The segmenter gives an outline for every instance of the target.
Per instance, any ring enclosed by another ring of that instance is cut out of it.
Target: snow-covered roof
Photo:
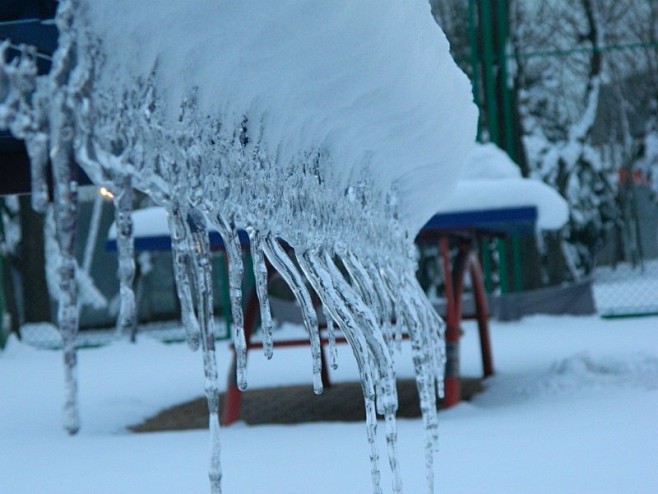
[[[529,206],[537,208],[538,215],[537,228],[549,230],[561,228],[568,219],[569,214],[567,202],[552,188],[539,180],[523,178],[517,165],[501,150],[493,144],[476,144],[473,149],[454,190],[441,204],[436,213],[450,213]]]

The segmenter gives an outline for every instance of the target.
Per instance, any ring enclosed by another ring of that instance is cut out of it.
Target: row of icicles
[[[310,342],[314,392],[322,393],[320,331],[311,291],[318,295],[325,316],[331,355],[335,355],[336,326],[345,335],[358,364],[365,403],[367,435],[370,451],[373,492],[382,493],[376,437],[378,414],[383,415],[388,457],[395,493],[403,492],[396,451],[397,437],[395,415],[398,406],[393,357],[396,344],[405,332],[411,341],[426,438],[426,459],[428,492],[433,492],[433,453],[437,444],[436,396],[442,393],[444,360],[443,325],[414,277],[414,263],[407,250],[394,257],[382,255],[376,244],[368,251],[351,249],[349,242],[314,243],[312,237],[305,246],[288,245],[270,231],[249,222],[238,224],[235,215],[226,213],[226,203],[214,209],[205,203],[194,204],[174,194],[167,197],[147,187],[144,191],[168,211],[176,285],[189,347],[203,350],[205,388],[210,414],[211,455],[209,475],[213,494],[221,492],[221,475],[218,410],[219,395],[212,308],[212,284],[208,224],[221,234],[228,259],[233,342],[237,358],[237,383],[240,389],[246,389],[246,344],[243,326],[242,297],[243,262],[238,227],[247,231],[254,266],[255,288],[258,297],[265,355],[270,359],[273,348],[272,321],[267,293],[268,269],[275,269],[290,287],[300,307]],[[136,324],[133,285],[135,273],[132,216],[133,198],[132,183],[142,184],[140,177],[88,152],[92,133],[81,127],[78,112],[84,116],[84,101],[75,94],[74,39],[66,34],[72,16],[64,1],[57,18],[62,37],[48,78],[38,78],[33,57],[27,52],[8,63],[0,52],[0,128],[7,128],[17,137],[25,140],[31,163],[33,207],[42,213],[49,203],[47,164],[51,163],[57,241],[60,249],[58,325],[62,336],[66,379],[65,428],[74,435],[79,429],[76,340],[79,320],[74,250],[76,231],[77,187],[74,164],[77,160],[96,184],[107,186],[113,191],[116,216],[121,304],[118,326],[126,330]],[[161,178],[173,184],[180,176]]]

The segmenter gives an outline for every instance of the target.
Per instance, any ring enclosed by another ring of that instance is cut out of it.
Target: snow
[[[658,454],[658,340],[655,333],[658,317],[608,321],[593,317],[560,317],[536,316],[512,323],[490,323],[497,375],[486,382],[487,389],[473,401],[440,413],[440,451],[436,466],[437,492],[479,493],[483,492],[584,493],[646,493],[658,491],[658,476],[654,460]],[[203,383],[200,359],[183,344],[163,344],[143,336],[137,344],[117,343],[107,347],[79,350],[82,429],[77,437],[68,437],[60,428],[62,382],[61,353],[34,349],[12,339],[0,356],[0,466],[0,493],[42,492],[70,494],[133,492],[156,493],[207,492],[207,431],[134,434],[124,430],[165,407],[199,396]],[[289,426],[248,426],[241,424],[221,429],[225,493],[286,494],[312,492],[322,494],[370,492],[368,448],[362,423],[320,423]],[[250,387],[254,388],[306,383],[312,391],[306,348],[277,349],[269,362],[257,350],[249,356]],[[422,422],[399,419],[399,455],[406,492],[425,492]],[[473,376],[481,373],[475,323],[465,322],[462,343],[463,374]],[[336,382],[358,380],[358,371],[347,346],[339,346],[339,370],[330,372]],[[405,343],[396,364],[399,377],[414,377],[409,344]],[[228,347],[218,346],[220,385],[226,382]],[[287,326],[283,331],[303,333],[303,328]],[[388,472],[383,472],[383,486],[388,484]]]
[[[143,238],[163,236],[170,236],[170,231],[167,213],[165,209],[157,206],[152,206],[133,211],[132,215],[134,236]],[[113,222],[108,231],[107,240],[116,240],[116,223]]]
[[[493,143],[477,143],[472,148],[465,166],[461,171],[460,179],[468,181],[473,180],[486,180],[512,178],[521,178],[521,172],[519,166],[512,161],[508,154]]]
[[[365,178],[374,182],[376,191],[386,193],[393,187],[400,195],[400,218],[413,237],[433,212],[440,197],[452,188],[475,136],[476,114],[468,80],[448,55],[448,42],[434,21],[427,1],[378,0],[313,2],[307,0],[198,2],[192,10],[187,0],[115,1],[85,0],[77,28],[91,31],[90,50],[98,49],[93,40],[100,39],[104,63],[94,82],[95,96],[127,93],[151,80],[165,130],[176,130],[182,106],[192,98],[199,118],[220,118],[222,138],[243,128],[246,120],[249,140],[264,161],[275,160],[279,172],[319,151],[331,159],[320,164],[324,180],[330,171],[335,175],[337,193]],[[115,99],[93,98],[97,110],[117,116]],[[109,151],[112,135],[98,137],[102,147]],[[143,186],[149,179],[139,176]]]
[[[537,228],[548,230],[559,229],[567,222],[569,215],[568,205],[555,189],[539,180],[521,177],[519,167],[513,163],[507,154],[493,144],[477,144],[473,148],[454,190],[442,202],[437,212],[444,213],[473,211],[531,206],[536,207],[538,213]]]
[[[460,181],[453,192],[443,202],[437,212],[444,213],[456,211],[473,211],[514,207],[535,206],[538,212],[537,227],[545,230],[558,229],[564,225],[568,218],[568,208],[566,202],[554,189],[539,181],[530,179],[518,178],[503,178],[505,179]]]

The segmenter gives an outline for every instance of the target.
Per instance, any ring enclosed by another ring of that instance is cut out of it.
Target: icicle
[[[403,331],[405,327],[405,321],[401,314],[403,302],[399,289],[393,281],[389,280],[390,276],[386,271],[390,271],[389,260],[385,260],[381,262],[372,265],[371,269],[377,273],[373,276],[378,280],[377,288],[384,291],[386,301],[388,301],[391,313],[391,325],[390,332],[392,332],[392,340],[397,350],[401,351],[401,344],[403,337]]]
[[[394,492],[399,492],[402,486],[397,457],[397,433],[395,423],[395,415],[398,405],[395,375],[392,356],[383,338],[373,314],[346,282],[330,256],[326,251],[322,253],[324,264],[330,277],[336,284],[336,292],[344,298],[344,302],[350,309],[355,316],[367,343],[378,372],[376,383],[380,393],[377,397],[379,407],[383,413],[387,424],[386,437],[388,447],[389,461],[392,471]]]
[[[374,266],[370,260],[366,260],[364,267],[370,278],[373,282],[373,286],[376,294],[384,311],[382,319],[382,324],[383,336],[389,347],[389,351],[394,355],[394,349],[393,324],[397,324],[396,319],[394,300],[388,292],[384,281],[378,269]],[[401,337],[398,340],[398,351],[400,342]]]
[[[130,176],[126,175],[118,179],[114,192],[114,198],[116,225],[116,236],[119,268],[118,273],[120,284],[120,309],[117,328],[119,334],[129,334],[132,342],[136,341],[136,310],[135,293],[133,287],[135,275],[135,267],[132,214],[133,202],[133,194]]]
[[[49,202],[49,198],[47,178],[48,148],[48,138],[46,134],[41,132],[37,132],[27,137],[25,142],[30,161],[31,187],[31,199],[32,207],[35,211],[43,213],[45,212]]]
[[[374,307],[382,334],[390,355],[394,357],[393,338],[391,328],[391,323],[393,315],[391,305],[384,290],[377,286],[381,281],[375,276],[376,270],[369,271],[353,253],[346,251],[343,259],[343,264],[354,281],[356,286],[360,286],[362,292],[368,294],[364,297],[364,302]]]
[[[71,136],[66,125],[70,117],[64,103],[64,95],[58,94],[52,118],[61,124],[52,127],[51,142],[55,145],[50,154],[54,177],[56,237],[60,251],[59,276],[60,299],[58,309],[58,324],[63,343],[66,393],[64,408],[64,426],[69,434],[76,434],[80,428],[79,413],[77,399],[78,386],[77,379],[77,367],[76,338],[79,320],[77,297],[77,286],[75,276],[76,265],[75,256],[75,235],[77,224],[77,184],[73,176]]]
[[[424,293],[416,278],[412,277],[409,282],[416,294],[416,299],[424,310],[424,319],[426,323],[425,329],[429,344],[429,348],[434,351],[432,353],[433,360],[432,369],[435,374],[435,379],[438,397],[443,399],[444,393],[444,377],[446,361],[445,334],[446,326],[444,321],[438,314],[426,296],[421,297]]]
[[[256,293],[259,301],[260,309],[261,327],[264,353],[267,358],[271,360],[273,353],[273,336],[272,338],[273,326],[268,293],[267,289],[268,281],[268,271],[266,266],[260,234],[252,227],[248,227],[247,230],[249,236],[255,282]]]
[[[330,359],[332,369],[336,370],[338,368],[337,357],[337,347],[335,331],[336,326],[332,316],[323,303],[322,305],[322,309],[326,324],[327,338],[328,336],[330,355]]]
[[[271,263],[287,283],[300,306],[305,326],[309,334],[313,364],[313,384],[315,393],[320,395],[323,391],[323,387],[321,375],[322,365],[321,344],[317,316],[310,294],[299,271],[285,251],[274,237],[269,236],[264,239],[263,246],[264,251]]]
[[[219,402],[218,377],[215,349],[215,336],[212,309],[212,279],[208,233],[203,215],[197,209],[191,209],[187,215],[186,229],[189,234],[193,261],[190,267],[197,297],[197,310],[203,353],[205,384],[205,390],[208,404],[210,437],[210,461],[209,476],[212,494],[221,494],[221,476],[219,422],[218,414]]]
[[[357,323],[365,337],[369,348],[378,366],[378,370],[386,388],[386,406],[397,410],[397,396],[392,358],[380,332],[374,314],[345,280],[328,253],[322,249],[320,253],[323,266],[335,285],[335,291],[339,296],[342,302],[354,314]]]
[[[426,437],[425,448],[426,475],[429,494],[433,492],[434,476],[433,468],[438,426],[434,382],[431,370],[431,363],[430,354],[433,350],[428,347],[429,343],[424,337],[425,333],[423,329],[423,316],[418,310],[408,279],[401,279],[388,267],[384,269],[386,275],[385,280],[389,285],[391,292],[397,289],[401,297],[399,315],[404,319],[410,335],[411,341],[413,362],[415,370],[421,410]]]
[[[343,264],[347,270],[352,281],[352,285],[363,300],[365,304],[369,306],[376,316],[379,324],[382,325],[385,310],[376,294],[373,283],[366,271],[356,257],[345,248],[341,253],[338,249],[336,253],[340,258]]]
[[[201,337],[199,323],[193,308],[194,304],[188,274],[189,265],[188,242],[187,233],[182,213],[179,208],[175,207],[169,210],[168,216],[172,245],[173,263],[177,293],[181,304],[181,315],[186,332],[187,338],[187,343],[190,349],[194,351],[199,348]]]
[[[62,336],[64,356],[66,396],[64,407],[64,426],[70,435],[78,432],[80,425],[77,395],[78,390],[76,340],[79,321],[79,310],[77,302],[77,296],[75,248],[75,236],[77,224],[77,183],[74,175],[73,156],[74,120],[72,112],[67,103],[67,95],[61,86],[67,83],[75,61],[75,44],[70,35],[73,13],[69,5],[61,5],[57,20],[60,33],[59,48],[53,59],[53,65],[49,79],[52,98],[50,102],[49,120],[50,124],[50,157],[54,182],[54,200],[57,243],[60,249],[59,281],[60,295],[58,310],[58,326]]]
[[[305,251],[298,259],[305,273],[334,319],[338,321],[351,346],[360,365],[362,382],[374,381],[372,377],[376,370],[378,385],[382,389],[381,403],[387,424],[386,433],[390,465],[392,470],[394,492],[401,492],[402,486],[396,451],[397,435],[395,423],[395,413],[397,409],[397,392],[395,388],[395,378],[391,358],[385,343],[376,329],[376,322],[374,316],[358,297],[352,288],[343,278],[330,256],[325,252]],[[377,463],[378,455],[371,454],[373,473],[373,486],[376,493],[379,486],[379,468]],[[367,414],[375,411],[374,397],[366,386],[364,393]],[[374,445],[376,428],[367,418],[368,439],[373,451],[377,450]],[[371,357],[375,363],[374,369],[370,362]]]
[[[247,354],[247,348],[244,331],[244,318],[242,306],[242,283],[244,270],[242,256],[242,249],[237,229],[232,219],[228,220],[218,213],[214,224],[223,240],[228,261],[229,292],[231,304],[231,313],[233,321],[233,343],[237,358],[237,385],[240,390],[245,390],[247,386],[246,370]]]
[[[95,197],[91,217],[89,223],[89,229],[83,257],[82,270],[89,274],[91,270],[95,250],[96,250],[102,210],[103,200],[100,194]]]
[[[395,412],[385,411],[385,419],[387,452],[389,463],[389,467],[392,473],[393,471],[392,488],[394,494],[399,494],[403,492],[403,486],[400,471],[399,460],[398,462],[399,455],[397,447],[397,425]]]
[[[381,476],[379,468],[379,456],[376,444],[377,421],[375,405],[375,391],[372,370],[366,342],[362,333],[359,329],[354,317],[337,293],[330,276],[320,263],[315,253],[308,251],[297,256],[300,266],[311,284],[322,301],[323,305],[330,314],[332,318],[338,322],[354,354],[359,370],[366,414],[366,432],[370,450],[371,470],[371,477],[374,494],[381,493]]]
[[[286,279],[301,306],[312,347],[314,391],[321,392],[321,343],[313,301],[298,267],[282,245],[285,241],[298,250],[294,255],[322,301],[335,366],[334,321],[342,329],[357,360],[364,394],[373,491],[382,492],[376,438],[378,409],[385,415],[387,448],[395,492],[401,492],[396,449],[396,392],[392,345],[401,341],[403,326],[409,329],[427,440],[428,481],[432,486],[432,447],[436,442],[436,396],[445,355],[441,342],[443,328],[412,278],[411,235],[435,206],[429,199],[442,173],[448,185],[457,174],[459,158],[468,151],[476,118],[466,80],[450,61],[444,37],[437,33],[444,59],[437,59],[438,50],[423,51],[416,37],[395,37],[395,41],[414,41],[399,53],[418,52],[420,57],[392,59],[391,71],[400,68],[446,82],[431,99],[410,85],[383,86],[372,70],[361,71],[355,92],[336,91],[315,74],[326,66],[348,66],[359,57],[375,67],[389,50],[371,56],[372,39],[343,51],[330,49],[334,64],[322,64],[305,49],[294,53],[275,44],[265,58],[275,67],[295,62],[309,69],[292,74],[291,84],[262,88],[262,71],[244,70],[229,56],[205,57],[208,38],[199,33],[170,37],[149,36],[156,41],[137,63],[130,63],[130,52],[113,38],[123,33],[107,28],[103,1],[60,0],[56,22],[60,35],[50,74],[38,77],[34,61],[6,64],[0,47],[0,124],[27,141],[32,164],[35,209],[47,203],[46,148],[53,162],[58,243],[62,252],[59,281],[61,298],[58,315],[65,351],[67,390],[67,429],[77,431],[75,344],[78,320],[72,243],[75,224],[75,185],[71,171],[73,147],[78,161],[96,184],[119,174],[169,211],[176,282],[190,348],[203,347],[206,391],[210,412],[211,450],[210,473],[212,491],[218,493],[220,480],[216,369],[206,225],[200,211],[206,212],[224,239],[227,251],[238,387],[246,388],[246,348],[242,307],[242,254],[236,226],[263,225],[250,231],[266,354],[273,353],[264,255]],[[425,139],[431,146],[413,146],[419,133],[408,117],[428,100],[422,132],[430,136],[438,128],[432,118],[459,108],[450,146],[434,145],[442,139]],[[249,37],[214,38],[214,48],[231,53],[244,51],[244,41],[269,30],[267,23],[249,23]],[[406,8],[387,12],[385,22],[403,19],[409,29],[437,27],[421,16],[422,9]],[[194,24],[212,30],[222,21],[230,23],[253,18],[252,6],[224,15],[199,17]],[[124,31],[157,33],[160,22],[142,23],[142,6],[126,10]],[[322,40],[309,28],[303,40],[334,49],[344,30],[323,30]],[[342,98],[337,110],[325,114],[322,105],[306,104],[306,113],[320,116],[311,126],[294,103],[334,101]],[[355,15],[345,32],[360,33],[370,30],[373,16]],[[303,18],[315,28],[326,24],[325,16],[306,17],[305,10],[291,4],[289,19]],[[122,324],[128,324],[135,296],[122,289]],[[135,266],[122,253],[122,288],[130,286]],[[250,84],[236,86],[228,78],[209,80],[203,74],[234,74]],[[180,71],[199,64],[210,71],[191,71],[181,84],[171,82]],[[172,47],[183,42],[192,60],[172,58]],[[117,217],[120,234],[130,230],[128,217]],[[367,97],[385,90],[396,96],[387,101]],[[408,131],[390,134],[390,125],[380,122],[392,122]],[[165,17],[178,14],[176,6],[160,12]],[[386,116],[363,121],[364,107],[367,114]],[[438,168],[424,165],[440,156]],[[371,151],[373,141],[386,148]],[[402,159],[389,159],[402,148]],[[342,26],[340,15],[329,20]],[[333,245],[338,238],[350,245]],[[445,106],[442,99],[456,100]]]

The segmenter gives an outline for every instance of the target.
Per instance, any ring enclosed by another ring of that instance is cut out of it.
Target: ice
[[[366,412],[366,426],[368,441],[370,445],[373,485],[374,492],[381,492],[379,465],[379,455],[376,445],[377,421],[376,408],[380,408],[386,419],[386,433],[390,465],[393,473],[394,492],[400,492],[401,484],[397,460],[395,453],[397,436],[394,418],[397,407],[397,396],[392,358],[378,328],[375,316],[346,281],[334,263],[333,256],[323,249],[306,251],[297,258],[302,268],[331,317],[336,320],[348,340],[358,362],[362,382]]]
[[[312,368],[314,392],[318,394],[322,394],[323,388],[321,376],[321,349],[319,329],[317,315],[303,277],[288,255],[275,238],[269,237],[265,241],[264,246],[265,252],[270,262],[274,266],[291,289],[294,296],[300,306],[305,327],[309,335],[313,364]]]
[[[31,184],[32,196],[31,202],[34,210],[43,213],[45,212],[49,199],[47,180],[46,176],[48,153],[48,137],[42,132],[31,133],[25,136],[26,148],[28,152],[30,163]]]
[[[174,273],[177,292],[181,305],[182,320],[186,331],[188,345],[193,352],[199,348],[201,338],[199,323],[194,310],[194,305],[188,272],[190,251],[185,223],[181,210],[177,207],[172,207],[169,211],[168,217],[169,221],[171,235]]]
[[[261,236],[252,226],[248,231],[250,246],[252,257],[256,293],[259,301],[260,315],[260,323],[263,341],[263,347],[265,355],[270,360],[273,355],[273,325],[267,289],[268,279],[268,271],[263,251]]]
[[[204,217],[197,209],[191,209],[187,214],[187,227],[193,248],[189,250],[193,253],[191,268],[197,300],[197,310],[203,353],[205,384],[205,390],[208,404],[209,416],[210,444],[211,451],[210,458],[209,476],[212,494],[221,494],[221,471],[218,410],[219,406],[218,376],[215,349],[215,338],[212,309],[212,283],[208,234]]]
[[[96,252],[103,202],[103,198],[99,193],[94,199],[91,216],[89,223],[89,230],[87,236],[83,258],[82,266],[82,270],[90,274],[93,261],[95,250]]]
[[[119,334],[129,334],[131,341],[135,342],[137,321],[135,293],[133,287],[135,275],[135,264],[132,217],[133,203],[133,192],[129,175],[117,180],[113,198],[117,230],[116,238],[118,257],[118,272],[120,284],[120,307],[117,327]]]
[[[61,251],[59,325],[64,340],[67,381],[67,429],[76,430],[75,334],[77,330],[74,242],[76,184],[71,171],[74,157],[95,183],[109,186],[116,194],[122,304],[120,326],[134,324],[132,283],[134,264],[130,234],[131,186],[145,193],[168,211],[177,288],[190,348],[202,347],[206,393],[210,414],[210,482],[212,493],[220,492],[221,473],[218,412],[217,363],[215,357],[208,227],[218,230],[226,247],[238,388],[247,387],[243,297],[243,248],[238,231],[247,231],[253,260],[267,357],[272,354],[271,321],[266,290],[269,262],[289,286],[301,308],[309,338],[314,392],[322,392],[322,359],[317,309],[326,315],[333,365],[335,361],[334,324],[345,336],[357,361],[363,389],[373,493],[384,492],[377,446],[378,414],[383,414],[392,492],[403,492],[397,452],[397,396],[393,358],[405,330],[410,336],[425,429],[428,490],[433,492],[433,454],[438,440],[436,402],[444,367],[443,326],[416,282],[414,237],[455,182],[475,135],[475,112],[466,78],[449,58],[447,41],[435,24],[425,0],[379,0],[312,2],[305,0],[200,2],[191,10],[187,1],[61,0],[57,20],[61,38],[50,75],[37,77],[29,52],[12,63],[0,60],[0,126],[33,141],[38,208],[41,203],[43,152],[46,145],[54,171],[56,232]]]
[[[322,305],[322,311],[325,319],[327,335],[328,339],[330,356],[330,360],[332,369],[336,370],[338,368],[337,359],[336,327],[335,322],[331,316],[331,315],[324,305]]]
[[[232,322],[232,333],[234,346],[237,358],[237,385],[240,390],[245,390],[247,386],[246,368],[247,350],[244,328],[244,318],[242,306],[242,282],[244,267],[243,268],[242,249],[237,228],[233,220],[217,216],[214,224],[222,237],[226,251],[228,266],[228,280]]]
[[[45,212],[48,202],[48,189],[46,175],[46,169],[48,157],[48,137],[43,96],[37,93],[37,85],[44,82],[37,80],[37,69],[34,60],[34,51],[27,47],[22,47],[22,57],[13,59],[12,63],[4,65],[0,85],[0,100],[4,100],[0,117],[0,127],[9,128],[15,136],[24,140],[30,161],[30,167],[32,195],[32,204],[35,211]],[[0,59],[5,60],[9,42],[5,41],[0,46]]]

